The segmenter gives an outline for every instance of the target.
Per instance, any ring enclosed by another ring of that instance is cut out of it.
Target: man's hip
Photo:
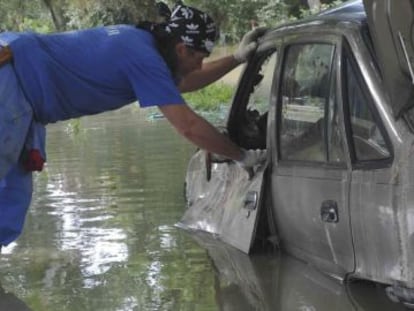
[[[0,46],[0,67],[11,62],[13,58],[13,55],[11,50],[10,47],[6,46]]]

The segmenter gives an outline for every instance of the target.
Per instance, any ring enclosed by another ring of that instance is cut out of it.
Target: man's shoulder
[[[144,30],[137,28],[133,26],[123,25],[117,25],[113,26],[107,26],[103,28],[109,38],[108,42],[112,45],[113,44],[118,46],[118,48],[123,50],[124,54],[152,54],[157,51],[156,45],[152,34]]]
[[[105,32],[107,36],[116,38],[118,37],[122,39],[131,41],[131,43],[138,42],[146,42],[149,44],[153,44],[153,36],[148,32],[131,25],[113,25],[109,26],[105,26],[100,28]]]

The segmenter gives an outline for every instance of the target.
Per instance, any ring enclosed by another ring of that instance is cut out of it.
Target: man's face
[[[203,59],[209,55],[207,53],[198,51],[191,48],[187,46],[182,43],[178,43],[176,47],[177,57],[177,66],[178,72],[181,77],[184,77],[193,71],[201,69],[202,65]]]

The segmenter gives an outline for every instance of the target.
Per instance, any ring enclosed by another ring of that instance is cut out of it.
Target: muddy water
[[[194,148],[182,140],[165,121],[132,107],[100,116],[81,119],[80,123],[63,123],[50,126],[48,134],[48,166],[46,171],[36,176],[34,200],[27,219],[24,233],[17,241],[4,249],[0,259],[0,311],[90,311],[169,310],[207,311],[218,310],[298,310],[302,311],[363,310],[402,310],[386,300],[382,289],[369,284],[356,283],[351,286],[343,286],[301,263],[278,254],[257,254],[249,257],[207,236],[189,234],[174,226],[182,214],[185,205],[183,197],[183,181],[186,164]]]

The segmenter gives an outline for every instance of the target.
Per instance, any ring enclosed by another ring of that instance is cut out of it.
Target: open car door
[[[384,82],[390,97],[393,111],[395,116],[398,117],[408,109],[414,105],[414,44],[414,4],[413,0],[363,0],[367,16],[369,28],[376,52],[377,58]]]
[[[237,248],[246,253],[249,253],[253,240],[260,203],[263,175],[263,167],[259,168],[251,180],[247,171],[232,163],[213,163],[211,170],[211,179],[207,180],[205,157],[206,155],[204,151],[198,151],[191,159],[187,175],[187,186],[186,190],[188,203],[188,208],[180,222],[179,226],[189,229],[205,231],[215,235],[225,242]]]
[[[232,162],[214,163],[209,155],[200,150],[191,159],[188,167],[186,179],[186,193],[188,208],[178,226],[188,229],[205,231],[217,235],[220,239],[248,254],[254,241],[258,217],[260,211],[263,189],[263,178],[265,170],[265,165],[256,167],[253,174],[249,174],[246,170]],[[248,65],[243,74],[230,111],[227,128],[230,138],[240,146],[246,149],[266,149],[267,112],[269,107],[271,86],[276,60],[276,54],[274,50],[259,47],[255,57]]]

